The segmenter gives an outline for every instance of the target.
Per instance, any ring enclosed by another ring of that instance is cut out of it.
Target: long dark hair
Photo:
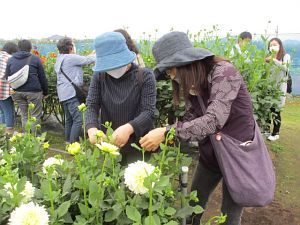
[[[118,32],[122,34],[125,37],[127,46],[128,46],[129,50],[135,52],[137,54],[139,54],[139,50],[138,49],[134,43],[134,42],[131,37],[126,30],[122,29],[116,29],[118,30],[114,30],[114,32]]]
[[[173,98],[175,107],[179,105],[181,94],[182,94],[186,102],[189,98],[190,90],[192,89],[196,90],[201,96],[208,94],[208,84],[209,86],[208,77],[209,73],[211,72],[216,64],[222,61],[229,61],[219,56],[212,56],[201,60],[195,61],[193,63],[176,68],[176,76],[180,81],[180,86],[176,81],[172,80],[173,92]]]
[[[278,38],[273,38],[269,41],[268,46],[268,51],[270,47],[270,43],[273,41],[275,41],[279,44],[279,48],[280,47],[276,57],[277,60],[283,60],[283,58],[286,53],[281,40]]]

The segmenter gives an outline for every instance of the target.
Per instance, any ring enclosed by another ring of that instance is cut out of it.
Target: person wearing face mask
[[[76,46],[71,38],[66,37],[59,40],[57,47],[59,51],[54,68],[57,75],[57,91],[59,100],[63,107],[65,114],[65,140],[67,144],[72,143],[78,141],[81,131],[83,121],[82,120],[82,114],[78,111],[78,107],[80,104],[79,100],[77,99],[75,90],[73,86],[67,78],[62,74],[62,68],[65,73],[76,85],[81,86],[83,83],[83,73],[82,66],[85,65],[91,64],[95,62],[95,55],[83,56],[76,54]]]
[[[130,143],[137,143],[139,139],[154,127],[156,96],[156,91],[155,78],[152,71],[146,68],[141,68],[133,62],[136,58],[136,54],[128,49],[125,38],[121,33],[115,32],[107,32],[95,38],[94,45],[96,53],[96,63],[93,69],[95,72],[91,82],[87,99],[86,126],[90,142],[96,144],[96,133],[100,130],[105,131],[103,124],[107,121],[112,123],[114,144],[121,148],[122,160],[122,164],[127,164],[141,157],[141,153],[131,147]],[[100,115],[100,123],[97,121]]]
[[[176,137],[181,141],[197,141],[199,148],[200,158],[194,175],[191,190],[197,190],[198,203],[192,202],[192,204],[198,204],[204,208],[210,195],[222,178],[222,174],[217,160],[215,155],[215,151],[209,136],[221,132],[234,138],[239,141],[244,142],[251,141],[254,136],[255,121],[254,120],[251,99],[246,86],[241,75],[231,63],[207,50],[200,48],[195,48],[185,33],[175,31],[162,36],[154,45],[152,51],[157,64],[154,72],[159,74],[164,73],[172,80],[174,105],[178,105],[182,95],[187,107],[183,119],[175,124],[164,127],[154,129],[144,136],[140,141],[141,146],[150,152],[157,149],[171,127],[176,127]],[[223,190],[222,213],[228,215],[225,224],[236,225],[240,224],[243,207],[235,203],[228,192],[225,182],[223,180]],[[201,215],[197,215],[193,217],[192,225],[196,225],[200,224]],[[202,111],[199,98],[203,100],[206,110]],[[217,140],[221,140],[221,136],[216,135]]]
[[[279,133],[281,125],[281,115],[280,110],[284,107],[286,99],[287,87],[288,72],[290,63],[291,63],[291,59],[290,55],[286,53],[281,40],[278,38],[273,38],[269,41],[268,45],[268,49],[271,55],[266,58],[266,62],[269,63],[273,63],[272,73],[272,77],[277,81],[278,85],[279,88],[282,93],[282,96],[280,96],[280,101],[279,108],[275,109],[276,108],[271,108],[271,112],[275,113],[274,114],[273,123],[273,130],[271,134],[267,139],[270,141],[275,141],[279,139]]]

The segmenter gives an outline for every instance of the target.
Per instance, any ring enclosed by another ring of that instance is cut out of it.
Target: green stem
[[[83,190],[84,198],[85,206],[88,207],[88,204],[86,192],[87,192],[86,190],[84,177],[82,172],[82,168],[80,160],[78,157],[78,155],[75,156],[79,170],[80,181],[82,185],[83,183]]]
[[[115,161],[113,157],[111,157],[112,163],[112,177],[114,177],[115,173]]]
[[[96,214],[96,220],[98,224],[102,224],[102,217],[100,217],[99,216],[99,209],[101,208],[100,203],[101,203],[103,199],[103,195],[105,188],[105,186],[104,188],[102,184],[103,182],[103,176],[104,172],[107,159],[107,154],[105,154],[104,157],[104,159],[101,171],[100,177],[100,181],[99,184],[100,182],[99,188],[100,186],[100,194],[99,203],[99,207],[97,207]],[[99,219],[99,218],[100,218],[100,222]]]
[[[104,157],[104,159],[101,172],[100,179],[100,184],[102,184],[103,180],[103,174],[105,169],[105,165],[107,160],[107,154],[105,154]]]
[[[162,158],[160,162],[160,170],[162,173],[163,166],[165,159],[166,152],[167,146],[169,135],[168,133],[165,139],[164,149],[163,147],[162,151],[163,149],[163,154]]]
[[[153,211],[152,206],[153,203],[152,202],[153,193],[152,186],[149,190],[149,210],[148,208],[149,216],[149,224],[151,225],[153,224],[152,220],[153,222],[152,209]]]
[[[34,175],[33,170],[33,169],[32,166],[30,172],[31,170],[31,182],[34,183],[34,179],[33,181],[34,178],[33,173]]]
[[[210,218],[206,224],[209,225],[210,225],[213,220],[218,218],[218,216],[213,216],[215,217]]]
[[[142,158],[144,162],[145,160],[145,155],[144,157],[145,153],[145,149],[143,147],[142,150]]]
[[[49,172],[47,178],[48,178],[49,194],[50,201],[51,207],[51,215],[54,219],[55,213],[54,204],[53,195],[53,191],[52,187],[51,178],[49,174]]]
[[[82,113],[83,119],[83,124],[84,136],[84,140],[86,143],[86,125],[85,112]]]

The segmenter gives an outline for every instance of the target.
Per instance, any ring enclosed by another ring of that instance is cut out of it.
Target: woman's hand
[[[159,147],[160,143],[164,141],[165,140],[165,136],[166,128],[164,127],[162,128],[157,128],[153,130],[150,131],[150,132],[140,139],[139,143],[141,144],[141,147],[148,151],[154,151]]]
[[[266,63],[267,62],[270,62],[271,61],[273,57],[271,56],[269,56],[265,58]]]
[[[97,140],[96,135],[99,130],[96,128],[91,128],[86,132],[88,132],[89,142],[90,140],[91,144],[96,144]]]
[[[131,134],[134,133],[134,130],[130,123],[128,123],[119,127],[114,131],[112,135],[114,142],[115,145],[119,147],[123,147],[128,141]]]

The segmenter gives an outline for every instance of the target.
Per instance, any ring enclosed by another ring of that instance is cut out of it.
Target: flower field
[[[144,161],[144,150],[136,145],[132,145],[141,155],[142,159],[125,166],[120,163],[121,156],[117,147],[113,145],[111,123],[105,123],[107,130],[106,134],[100,132],[97,136],[99,144],[93,145],[87,140],[86,136],[79,142],[68,145],[66,149],[68,156],[56,155],[48,157],[49,144],[46,140],[46,134],[37,135],[40,125],[32,127],[35,121],[34,117],[29,116],[25,134],[18,133],[11,137],[4,135],[3,127],[0,134],[0,224],[20,225],[49,224],[73,224],[77,225],[92,224],[113,224],[156,225],[162,224],[171,225],[181,224],[187,216],[203,212],[202,207],[189,205],[191,201],[197,202],[196,192],[185,195],[181,190],[181,185],[179,177],[183,174],[181,168],[190,165],[192,159],[182,153],[174,141],[174,129],[170,131],[161,147],[161,151],[152,154],[149,161]],[[270,76],[270,65],[265,63],[265,58],[267,54],[266,37],[260,37],[265,46],[259,49],[254,45],[245,46],[243,50],[246,54],[231,55],[231,51],[236,42],[235,38],[228,35],[226,40],[215,36],[216,28],[214,30],[194,35],[190,34],[190,38],[196,47],[206,48],[217,54],[229,59],[239,70],[244,78],[251,96],[255,115],[262,129],[268,130],[271,116],[270,108],[278,105],[281,94],[275,82]],[[64,124],[64,114],[57,97],[56,88],[56,76],[54,69],[57,53],[52,51],[45,55],[34,54],[39,55],[44,65],[49,84],[49,95],[44,101],[44,121],[52,114],[60,123]],[[177,118],[181,118],[184,113],[184,103],[180,104],[179,108],[175,109],[172,104],[171,85],[169,81],[158,81],[157,88],[156,125],[172,124]],[[151,52],[153,41],[145,39],[140,41],[141,53],[147,67],[154,68],[155,62]],[[221,215],[212,217],[206,224],[222,223],[226,220],[226,216]],[[88,83],[92,73],[91,66],[84,67],[85,74],[84,79]],[[86,107],[82,105],[78,108],[84,117]],[[85,48],[82,54],[88,54],[91,50]],[[248,59],[252,63],[245,63]]]
[[[110,123],[106,122],[108,132],[104,135],[101,131],[97,136],[101,144],[92,145],[84,138],[80,143],[76,142],[67,146],[68,156],[56,155],[52,157],[47,157],[47,151],[50,143],[44,141],[46,134],[39,136],[30,132],[35,121],[34,117],[29,116],[24,135],[19,133],[9,138],[3,134],[1,135],[0,170],[0,224],[20,225],[49,224],[141,224],[149,225],[164,224],[172,225],[180,224],[182,220],[193,213],[199,213],[204,210],[199,206],[189,206],[190,200],[197,201],[196,193],[192,192],[188,195],[183,195],[179,190],[180,186],[179,179],[181,166],[189,166],[192,159],[181,153],[179,148],[172,144],[175,130],[171,130],[167,136],[165,143],[161,145],[162,152],[152,154],[149,162],[137,161],[126,166],[119,164],[121,157],[118,148],[112,144]],[[212,218],[207,224],[216,221],[221,224],[227,218],[221,215]],[[144,150],[135,145],[136,150],[144,154]],[[86,108],[81,104],[80,109],[84,115]],[[39,125],[35,125],[38,130]]]

